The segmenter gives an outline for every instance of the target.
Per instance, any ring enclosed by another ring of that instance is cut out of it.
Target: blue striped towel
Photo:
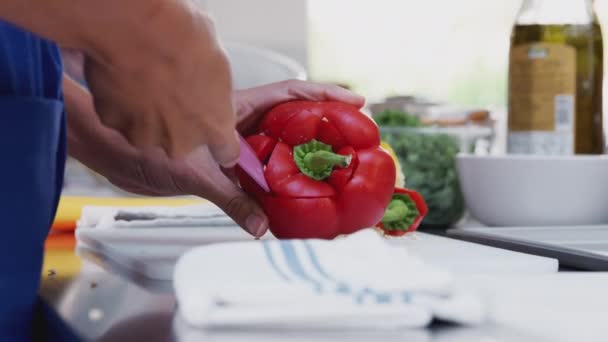
[[[304,328],[391,329],[416,328],[427,327],[435,318],[461,324],[472,325],[481,323],[485,316],[480,299],[474,295],[455,291],[451,274],[435,268],[409,252],[402,246],[391,245],[376,231],[369,229],[335,240],[273,240],[226,243],[196,247],[180,257],[174,271],[174,285],[181,315],[190,325],[205,327]]]

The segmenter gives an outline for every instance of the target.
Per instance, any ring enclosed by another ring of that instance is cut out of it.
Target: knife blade
[[[263,165],[259,160],[257,156],[253,150],[248,144],[243,137],[239,133],[240,143],[240,155],[239,159],[238,164],[259,186],[267,192],[270,192],[270,189],[266,181],[264,174],[264,170]]]

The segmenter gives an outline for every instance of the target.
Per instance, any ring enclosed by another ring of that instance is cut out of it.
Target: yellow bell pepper
[[[389,153],[393,160],[395,164],[397,173],[396,182],[396,187],[405,187],[405,177],[398,158],[396,154],[392,148],[389,144],[383,141],[381,143],[382,148],[383,148]]]

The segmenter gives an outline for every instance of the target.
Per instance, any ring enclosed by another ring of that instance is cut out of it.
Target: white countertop
[[[554,341],[608,341],[608,273],[593,272],[561,272],[553,274],[514,276],[472,276],[459,279],[459,285],[482,293],[489,304],[491,318],[494,323]]]

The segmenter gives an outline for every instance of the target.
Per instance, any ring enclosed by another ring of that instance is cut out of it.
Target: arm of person
[[[88,6],[89,2],[80,1],[76,2],[65,0],[50,1],[38,0],[4,0],[0,2],[0,19],[14,24],[37,34],[48,39],[60,42],[64,45],[78,47],[84,49],[86,44],[84,29],[88,26],[86,20],[86,13],[83,9],[84,6]],[[83,31],[73,29],[75,27],[83,28]]]

